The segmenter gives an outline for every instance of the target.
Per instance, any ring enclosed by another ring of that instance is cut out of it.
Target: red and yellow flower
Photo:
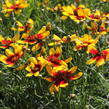
[[[95,21],[100,21],[102,16],[101,17],[101,12],[98,10],[97,10],[89,16],[89,19]]]
[[[85,20],[90,14],[90,9],[86,8],[84,5],[80,5],[77,7],[74,5],[70,5],[72,6],[64,6],[61,8],[62,14],[65,16],[61,16],[64,18],[67,17],[65,18],[69,17],[76,22],[79,22]]]
[[[25,69],[30,73],[26,74],[27,77],[36,76],[41,76],[39,73],[41,72],[43,68],[46,64],[41,62],[39,61],[41,60],[36,59],[38,58],[32,57],[29,59],[29,66],[28,64],[26,68]]]
[[[49,24],[47,25],[42,27],[37,34],[33,35],[24,34],[23,33],[22,38],[26,39],[24,41],[30,44],[34,44],[38,42],[38,40],[42,40],[46,38],[48,35],[49,37],[50,31]]]
[[[51,93],[58,92],[59,90],[59,88],[63,88],[67,86],[68,86],[68,81],[71,80],[75,80],[80,78],[83,74],[84,73],[80,72],[76,74],[73,74],[76,72],[77,68],[77,66],[72,67],[70,70],[61,70],[57,72],[53,72],[52,68],[51,68],[49,65],[47,69],[49,70],[47,70],[50,75],[51,76],[47,78],[43,78],[46,80],[53,83],[50,88],[51,89],[49,89]]]
[[[96,62],[96,66],[99,66],[103,65],[107,60],[108,62],[109,56],[109,49],[104,49],[106,50],[99,51],[96,49],[92,49],[91,51],[90,49],[90,54],[94,55],[94,57],[90,59],[86,62],[88,64],[92,64]]]
[[[64,60],[59,59],[62,53],[62,48],[61,47],[57,47],[56,50],[54,48],[52,48],[49,50],[49,56],[47,56],[46,58],[42,57],[39,58],[42,62],[45,61],[48,66],[52,66],[53,67],[53,70],[55,72],[56,71],[56,72],[60,70],[63,70],[63,69],[68,69],[68,66],[67,63],[69,63],[72,59],[71,57],[67,59]],[[46,61],[45,61],[46,60]]]
[[[28,19],[25,25],[23,25],[20,21],[16,21],[16,25],[15,26],[17,27],[12,27],[11,30],[16,31],[16,30],[20,32],[29,33],[31,32],[34,26],[34,21],[32,19]]]
[[[10,46],[14,41],[10,38],[9,37],[5,38],[1,35],[0,36],[0,41],[1,45],[0,43],[0,48],[6,48]]]
[[[16,65],[16,63],[24,54],[23,50],[23,46],[19,45],[10,45],[14,48],[14,52],[9,49],[6,49],[5,52],[6,55],[4,55],[0,54],[0,61],[4,63],[5,64],[7,65],[5,66],[12,67],[15,63]]]
[[[4,2],[2,9],[3,8],[2,12],[6,14],[6,16],[9,16],[12,12],[16,12],[14,13],[19,14],[22,10],[22,9],[27,7],[28,5],[27,0],[14,0],[16,1],[9,0],[5,0],[5,4]]]
[[[76,40],[78,38],[76,34],[74,34],[70,36],[65,36],[62,38],[61,38],[58,36],[54,34],[52,40],[55,41],[48,44],[50,46],[59,45],[65,43],[71,42]]]
[[[88,29],[92,31],[93,34],[105,35],[107,32],[106,26],[104,22],[103,22],[100,24],[99,24],[96,22],[91,22],[91,26],[87,26]]]
[[[90,50],[90,49],[95,48],[96,43],[99,41],[99,35],[97,38],[93,39],[91,35],[86,34],[82,37],[77,37],[79,38],[75,40],[76,46],[75,44],[74,49],[75,51],[85,49],[88,54]]]

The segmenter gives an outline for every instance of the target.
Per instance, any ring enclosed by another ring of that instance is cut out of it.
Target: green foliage
[[[63,55],[65,58],[71,56],[72,56],[74,61],[73,61],[69,64],[69,68],[73,65],[77,65],[78,67],[78,71],[80,71],[84,72],[84,75],[78,80],[72,82],[65,88],[60,89],[59,93],[58,93],[54,95],[50,94],[49,91],[50,84],[46,81],[36,77],[27,78],[25,76],[27,72],[25,70],[19,71],[15,71],[15,67],[8,69],[7,67],[3,67],[3,63],[0,63],[0,109],[108,109],[109,107],[109,70],[108,62],[102,67],[95,67],[95,65],[86,65],[85,63],[87,59],[89,59],[90,58],[85,56],[87,55],[84,53],[80,56],[80,52],[82,52],[83,51],[78,52],[72,51],[72,47],[73,45],[69,43],[70,44],[66,44],[63,48]],[[82,35],[89,32],[83,30],[82,28],[82,24],[78,25],[74,22],[68,19],[65,21],[60,20],[60,12],[52,12],[48,10],[44,7],[42,6],[38,6],[38,2],[43,0],[27,0],[30,4],[30,6],[24,9],[22,13],[19,15],[13,15],[9,17],[5,17],[3,13],[0,13],[0,18],[2,18],[2,21],[0,21],[0,33],[4,36],[9,36],[11,37],[15,35],[15,33],[9,29],[15,24],[15,20],[20,20],[23,24],[28,18],[32,18],[35,22],[35,26],[34,29],[31,34],[33,34],[39,30],[43,25],[47,24],[47,22],[51,22],[52,24],[52,29],[51,36],[54,34],[58,35],[62,37],[66,35],[72,35],[73,33],[77,33],[78,35]],[[100,0],[82,0],[77,4],[85,4],[87,8],[93,9],[97,9],[109,12],[109,3],[102,3],[98,1]],[[50,0],[48,6],[52,8],[54,7],[59,3],[63,5],[74,3],[74,0]],[[0,4],[0,12],[2,9],[2,1]],[[104,42],[102,47],[106,48]],[[29,53],[27,53],[27,58],[29,57]],[[1,53],[4,51],[2,50],[0,52]],[[106,46],[109,47],[109,45]]]

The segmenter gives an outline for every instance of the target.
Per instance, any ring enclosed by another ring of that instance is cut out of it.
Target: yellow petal
[[[62,70],[64,70],[64,71],[68,70],[68,67],[63,65],[61,65],[57,67],[53,67],[52,72],[58,72]]]
[[[15,41],[16,41],[20,39],[20,35],[18,34],[17,34],[11,39]]]
[[[37,64],[38,63],[35,57],[30,57],[28,61],[34,63],[32,64]]]
[[[48,61],[42,57],[38,57],[37,59],[39,60],[42,66],[46,66],[44,65],[48,64]]]
[[[6,55],[9,56],[14,55],[14,53],[8,49],[6,49],[5,52]]]
[[[56,35],[53,35],[53,40],[58,41],[60,41],[62,39]]]
[[[53,78],[42,78],[50,82],[53,82],[52,79]]]
[[[71,76],[73,77],[69,79],[74,80],[75,80],[80,78],[83,74],[83,72],[79,72],[79,73],[73,76]]]
[[[62,47],[57,47],[56,50],[56,54],[60,54],[61,56],[62,52]]]
[[[46,67],[47,72],[51,75],[52,75],[52,67],[48,65]]]
[[[35,72],[37,73],[34,73],[34,76],[39,76],[39,72]]]
[[[5,1],[5,3],[7,7],[11,7],[12,5],[9,1]]]
[[[45,32],[46,30],[46,26],[44,26],[39,30],[38,34],[41,34]]]
[[[49,55],[54,55],[55,53],[54,47],[53,49],[52,47],[49,51]]]
[[[69,71],[69,72],[74,73],[75,73],[78,67],[76,66],[72,67]]]
[[[52,84],[50,88],[49,89],[50,93],[53,94],[54,94],[54,93],[59,91],[59,86],[57,86],[53,84]]]
[[[15,54],[19,53],[19,54],[23,53],[21,52],[22,50],[22,46],[20,45],[13,45],[14,50]]]
[[[31,72],[31,70],[30,66],[27,66],[25,69],[29,72]]]
[[[60,84],[59,88],[60,87],[64,87],[68,86],[68,85],[67,81],[66,83]]]
[[[104,58],[99,58],[101,59],[97,60],[96,65],[98,67],[104,64],[105,62]]]
[[[57,44],[58,43],[53,42],[48,44],[49,46],[53,46]]]
[[[33,53],[34,52],[40,49],[40,48],[39,44],[34,45],[32,48]]]
[[[66,63],[69,63],[72,59],[72,57],[69,58],[63,61]]]
[[[4,55],[0,54],[0,61],[6,64],[6,61],[4,61],[8,58]]]
[[[30,73],[26,74],[26,77],[30,77],[33,76],[33,73]]]
[[[65,20],[69,17],[67,16],[61,16],[62,21],[63,20]]]
[[[34,21],[33,20],[29,18],[27,22],[28,22],[28,23],[33,25],[34,23]]]
[[[106,57],[106,61],[109,61],[109,53]]]
[[[95,63],[96,59],[97,58],[93,58],[89,59],[86,63],[86,64],[90,64]]]
[[[23,65],[21,65],[20,67],[14,68],[18,71],[21,70],[25,68],[25,64]]]
[[[22,27],[23,26],[21,22],[17,21],[16,22],[17,26]]]
[[[0,36],[0,42],[5,39],[3,37],[1,34]]]
[[[49,36],[50,32],[48,31],[47,31],[42,34],[44,38],[48,36]]]

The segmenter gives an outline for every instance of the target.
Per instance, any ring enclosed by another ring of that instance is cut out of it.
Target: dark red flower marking
[[[32,74],[33,73],[37,73],[36,72],[41,70],[41,65],[40,64],[36,64],[34,68],[31,69]]]
[[[12,43],[13,43],[13,41],[7,40],[3,40],[0,42],[4,45],[1,47],[6,48]]]
[[[8,57],[7,58],[6,60],[7,64],[14,64],[18,61],[21,56],[18,54],[14,54],[16,55],[12,55]]]

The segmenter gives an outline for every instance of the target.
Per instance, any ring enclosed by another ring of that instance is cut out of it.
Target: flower
[[[51,27],[50,29],[49,25],[50,26],[49,22],[47,25],[42,27],[37,34],[33,35],[24,34],[23,33],[22,38],[26,39],[24,41],[30,44],[34,44],[38,42],[40,40],[41,40],[45,39],[48,35],[49,37]]]
[[[107,32],[106,27],[104,22],[103,22],[100,24],[96,23],[98,22],[93,21],[92,23],[91,21],[91,26],[87,26],[88,29],[92,31],[93,34],[105,35]],[[100,23],[100,22],[99,21],[99,23]]]
[[[4,65],[5,63],[7,67],[12,67],[15,63],[16,65],[16,63],[24,54],[25,53],[21,50],[23,49],[21,45],[10,45],[14,48],[14,52],[13,53],[10,49],[6,49],[5,52],[6,55],[4,55],[0,54],[0,61],[4,63]]]
[[[86,64],[92,64],[96,62],[96,66],[100,66],[104,64],[106,60],[107,61],[108,61],[109,55],[109,49],[104,49],[106,50],[99,51],[96,49],[92,49],[92,51],[91,49],[89,53],[95,56],[93,57],[86,62]]]
[[[49,89],[51,93],[57,92],[60,90],[58,89],[64,87],[68,86],[68,81],[71,80],[75,80],[81,77],[83,74],[84,73],[80,72],[76,74],[73,74],[76,72],[77,68],[77,66],[72,67],[70,70],[61,70],[57,72],[53,72],[52,68],[48,66],[48,72],[50,75],[50,77],[45,78],[47,77],[43,78],[48,81],[53,83],[50,88],[51,89]]]
[[[41,57],[37,58],[43,62],[44,60],[48,66],[52,66],[53,68],[54,73],[56,70],[56,72],[63,69],[67,69],[67,65],[68,67],[67,63],[69,63],[72,59],[72,57],[70,57],[67,59],[63,60],[59,59],[61,56],[62,52],[62,48],[61,47],[57,47],[56,50],[53,48],[52,47],[49,51],[49,56],[45,57],[47,58]]]
[[[90,14],[90,9],[86,8],[84,5],[80,5],[77,7],[74,5],[68,6],[70,5],[66,6],[62,6],[61,11],[64,16],[68,17],[69,17],[76,22],[80,23],[78,22],[85,20]],[[64,18],[66,17],[62,17]]]
[[[31,32],[34,26],[34,21],[33,20],[29,18],[24,26],[23,25],[20,21],[16,21],[16,27],[12,27],[11,30],[16,31],[16,30],[20,32],[29,33]]]
[[[70,36],[65,36],[61,38],[58,36],[54,34],[52,40],[55,41],[48,44],[50,46],[59,45],[65,43],[71,42],[76,40],[78,37],[77,38],[76,34],[74,34]]]
[[[10,38],[9,37],[5,38],[1,35],[0,36],[0,41],[1,45],[0,48],[6,48],[10,46],[14,41]]]
[[[2,9],[3,8],[2,12],[6,14],[6,16],[8,16],[13,12],[15,12],[15,14],[19,14],[22,10],[22,9],[27,7],[28,6],[27,1],[28,0],[16,0],[13,2],[10,0],[5,0],[5,4],[4,2]]]
[[[101,17],[101,12],[98,10],[97,9],[94,13],[90,14],[89,19],[92,20],[96,21],[100,21],[102,16]]]
[[[45,63],[41,63],[40,60],[36,59],[38,58],[32,57],[29,59],[29,63],[25,69],[30,73],[26,74],[27,77],[36,76],[42,76],[38,73],[41,72],[43,68],[46,64]]]
[[[83,50],[81,49],[85,48],[87,53],[89,53],[90,49],[95,48],[95,44],[99,41],[99,36],[94,39],[93,39],[91,35],[86,34],[85,33],[83,37],[77,37],[79,38],[75,40],[76,45],[74,46],[74,50],[76,51],[79,50]]]

